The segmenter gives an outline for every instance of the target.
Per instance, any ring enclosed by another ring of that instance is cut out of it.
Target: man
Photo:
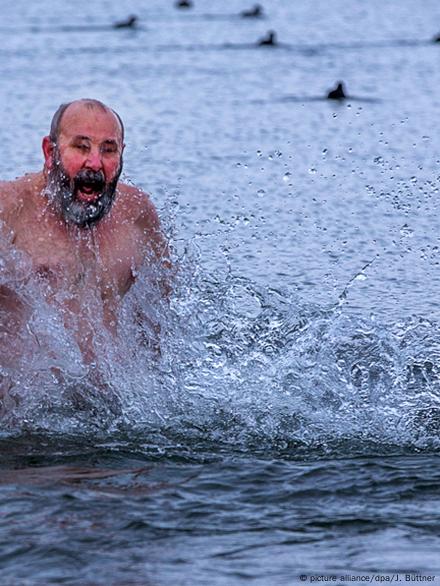
[[[72,330],[86,362],[94,361],[94,325],[90,308],[94,307],[102,316],[102,322],[112,336],[117,336],[117,316],[120,303],[134,281],[137,270],[146,262],[166,271],[169,266],[167,245],[161,231],[157,213],[148,196],[138,189],[120,182],[124,144],[124,128],[120,117],[110,108],[97,100],[81,99],[61,106],[54,115],[49,135],[43,138],[42,146],[45,160],[43,171],[27,175],[14,181],[0,183],[0,219],[12,245],[30,260],[33,273],[42,282],[45,298],[60,310],[66,327]],[[23,304],[11,288],[2,286],[0,290],[0,307],[10,315],[16,313],[14,324],[26,322],[26,313]]]

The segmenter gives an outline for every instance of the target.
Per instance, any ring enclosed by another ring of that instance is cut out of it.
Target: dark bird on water
[[[133,28],[136,26],[138,18],[134,15],[131,15],[125,20],[117,22],[113,24],[113,28],[118,28],[116,29],[125,28]]]
[[[261,17],[263,13],[263,9],[261,5],[259,4],[255,4],[252,9],[241,11],[240,16],[247,18],[256,18]]]
[[[258,46],[275,46],[277,43],[276,37],[276,33],[273,31],[268,31],[265,37],[264,37],[257,42]]]
[[[332,90],[328,92],[327,97],[328,99],[337,100],[341,100],[346,98],[347,96],[344,90],[344,86],[343,82],[338,82],[336,87]]]
[[[191,8],[192,6],[192,2],[189,0],[178,0],[175,5],[178,8]]]

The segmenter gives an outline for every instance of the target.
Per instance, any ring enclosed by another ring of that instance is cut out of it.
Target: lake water
[[[13,283],[32,311],[31,332],[22,333],[23,352],[21,368],[10,373],[2,364],[2,375],[13,381],[16,402],[3,417],[0,438],[0,583],[6,585],[61,584],[98,585],[289,585],[318,574],[340,585],[350,580],[417,582],[422,575],[440,584],[440,332],[439,207],[440,143],[436,128],[440,107],[440,46],[431,41],[440,31],[440,4],[434,0],[306,1],[265,0],[265,19],[243,19],[237,15],[249,5],[244,0],[198,1],[193,9],[177,11],[172,2],[129,0],[124,5],[106,0],[66,4],[48,0],[32,3],[4,0],[0,53],[2,141],[0,176],[7,179],[42,168],[41,139],[58,104],[80,97],[96,97],[116,108],[126,124],[125,175],[152,195],[172,244],[177,273],[170,308],[148,303],[153,294],[147,266],[124,301],[122,338],[113,347],[103,332],[99,347],[109,393],[102,395],[55,311],[45,303],[36,284],[23,290],[9,268],[27,273],[26,259],[6,250],[2,256],[1,283]],[[155,313],[164,333],[160,360],[140,343],[131,312],[136,303]],[[344,81],[350,98],[340,103],[323,99],[339,79]],[[140,23],[136,30],[112,29],[111,24],[136,14]],[[278,47],[258,47],[255,43],[271,29],[277,31]],[[43,338],[46,351],[34,343]]]

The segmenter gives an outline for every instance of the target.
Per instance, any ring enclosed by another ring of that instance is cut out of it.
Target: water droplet
[[[360,273],[355,276],[354,280],[363,281],[365,281],[367,279],[367,275],[364,274],[364,273]]]
[[[377,164],[383,164],[384,160],[382,156],[376,156],[373,160],[374,163]]]
[[[325,147],[322,151],[322,155],[324,156],[328,153],[328,149],[326,148]]]
[[[262,157],[262,152],[261,150],[257,150],[257,155],[258,157]]]
[[[308,169],[310,170],[308,170],[310,174],[316,174],[317,171],[316,168],[312,167],[310,168]]]
[[[286,172],[283,177],[283,181],[286,182],[288,182],[290,179],[292,174],[290,172]]]
[[[259,189],[257,192],[257,196],[262,197],[266,194],[265,190],[263,189]]]
[[[416,176],[412,176],[410,179],[411,182],[413,183],[417,183],[418,180]]]

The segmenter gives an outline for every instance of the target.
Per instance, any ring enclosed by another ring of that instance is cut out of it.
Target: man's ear
[[[42,141],[42,148],[44,156],[45,162],[45,167],[48,169],[52,169],[54,162],[54,155],[55,145],[49,136],[45,136]]]

